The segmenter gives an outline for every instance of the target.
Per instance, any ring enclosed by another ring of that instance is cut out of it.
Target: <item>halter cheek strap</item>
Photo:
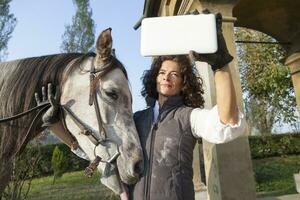
[[[94,65],[91,66],[90,75],[90,90],[89,101],[89,105],[91,106],[94,104],[95,111],[98,123],[98,126],[100,135],[100,139],[103,141],[105,141],[107,137],[106,131],[105,130],[103,126],[103,122],[101,117],[100,110],[97,98],[95,86],[96,85],[95,80],[97,76]],[[98,84],[100,84],[100,80],[99,79]],[[103,76],[102,74],[101,78]],[[100,77],[100,74],[99,75]]]

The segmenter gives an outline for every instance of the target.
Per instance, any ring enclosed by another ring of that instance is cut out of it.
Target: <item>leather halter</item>
[[[96,133],[95,133],[75,116],[75,115],[67,106],[63,105],[61,105],[63,110],[70,115],[71,118],[76,125],[81,129],[81,133],[89,137],[90,141],[96,146],[100,144],[100,143],[104,143],[107,139],[107,136],[106,131],[103,125],[103,121],[101,117],[100,110],[97,98],[96,91],[96,86],[100,83],[100,79],[114,68],[111,61],[107,63],[97,71],[96,72],[95,67],[92,63],[90,73],[90,85],[89,104],[90,106],[94,105],[96,115],[98,124],[98,129],[100,134],[100,138],[97,138]],[[64,123],[65,128],[67,129],[67,128]]]
[[[103,162],[107,164],[103,173],[105,175],[109,170],[112,166],[112,164],[117,158],[120,154],[118,144],[117,147],[117,151],[112,157],[105,161],[99,156],[95,153],[96,147],[100,144],[104,146],[106,142],[111,141],[107,137],[106,131],[103,125],[104,124],[101,115],[96,93],[96,86],[100,86],[100,79],[105,76],[105,75],[116,67],[112,63],[113,56],[109,61],[98,70],[96,72],[94,64],[91,65],[90,74],[90,85],[89,104],[90,106],[94,105],[96,115],[98,124],[98,129],[100,134],[100,138],[97,138],[96,133],[88,127],[80,120],[76,117],[74,113],[65,105],[61,105],[62,109],[69,115],[74,123],[78,126],[81,131],[80,133],[86,135],[93,144],[95,145],[94,150],[94,154],[95,158],[85,170],[85,174],[90,177],[100,162]],[[68,130],[65,123],[65,120],[62,121],[66,130],[72,135]]]

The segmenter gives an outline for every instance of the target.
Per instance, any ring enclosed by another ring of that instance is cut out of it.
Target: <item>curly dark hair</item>
[[[161,67],[163,62],[167,60],[170,60],[178,63],[181,69],[181,73],[183,78],[183,83],[184,85],[181,94],[183,97],[184,105],[192,107],[197,107],[204,108],[204,100],[203,96],[204,92],[203,87],[203,80],[199,75],[197,71],[193,66],[188,56],[180,55],[175,56],[163,56],[155,57],[152,63],[150,70],[146,70],[143,75],[141,79],[143,83],[143,87],[141,92],[142,96],[146,98],[150,97],[158,100],[158,94],[156,86],[156,78]]]

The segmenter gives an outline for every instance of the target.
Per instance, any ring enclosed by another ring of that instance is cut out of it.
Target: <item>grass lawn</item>
[[[256,185],[256,192],[264,192],[276,195],[281,195],[288,194],[297,193],[295,186],[293,175],[295,173],[299,173],[300,169],[300,158],[299,154],[294,156],[281,157],[277,157],[255,160],[253,160],[253,168],[255,173]]]
[[[92,178],[88,178],[84,175],[82,170],[77,172],[65,173],[62,178],[57,179],[55,184],[52,186],[53,176],[35,179],[33,180],[30,192],[28,196],[28,200],[35,200],[39,199],[44,200],[71,200],[75,199],[86,200],[94,199],[109,200],[115,200],[120,199],[116,196],[100,183],[99,173],[95,173]]]
[[[92,199],[111,200],[115,200],[120,199],[100,183],[99,173],[95,173],[91,179],[84,176],[83,171],[74,172],[66,173],[61,178],[57,179],[55,184],[52,186],[53,176],[48,177],[38,178],[33,180],[30,192],[28,196],[28,200],[35,200],[39,199],[44,200],[69,200],[73,199],[88,200]],[[259,196],[273,196],[296,193],[295,185],[293,177],[293,174],[300,172],[300,155],[294,155],[296,156],[277,157],[255,160],[253,160],[253,166],[256,182],[256,190],[259,194]]]

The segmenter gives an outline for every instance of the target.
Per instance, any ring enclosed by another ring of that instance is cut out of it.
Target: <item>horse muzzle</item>
[[[117,160],[117,164],[120,177],[122,181],[123,182],[127,184],[133,184],[137,182],[143,173],[144,169],[144,163],[143,158],[142,149],[138,148],[133,148],[133,144],[131,145],[127,145],[127,148],[125,147],[120,148],[120,155]]]

